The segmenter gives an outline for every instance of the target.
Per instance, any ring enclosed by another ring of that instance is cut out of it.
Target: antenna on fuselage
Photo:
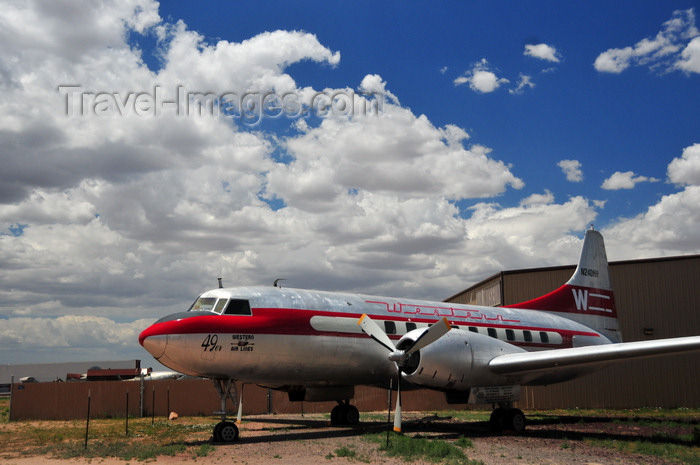
[[[282,287],[278,284],[280,281],[287,280],[284,278],[276,278],[273,283],[273,287],[281,288]]]
[[[221,288],[225,287],[223,285],[223,277],[218,277],[220,278],[217,278],[218,283],[218,287]]]

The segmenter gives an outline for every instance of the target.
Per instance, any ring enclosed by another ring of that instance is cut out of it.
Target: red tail
[[[570,280],[558,289],[536,299],[508,306],[508,307],[546,311],[556,313],[585,325],[608,337],[613,342],[621,342],[614,296],[610,281],[605,247],[602,235],[594,229],[590,229],[586,232],[580,259],[576,270]]]

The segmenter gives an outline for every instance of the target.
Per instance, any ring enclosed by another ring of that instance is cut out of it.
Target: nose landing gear
[[[226,403],[226,399],[229,398],[235,403],[235,385],[233,380],[214,379],[214,385],[219,395],[221,403],[221,407],[220,411],[214,413],[221,415],[221,421],[215,425],[213,432],[213,438],[214,442],[223,443],[230,443],[239,440],[239,429],[235,423],[227,420]],[[239,407],[239,417],[241,412]],[[242,399],[239,404],[240,407]]]

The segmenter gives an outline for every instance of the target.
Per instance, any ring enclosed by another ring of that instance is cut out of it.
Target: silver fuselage
[[[208,305],[205,310],[194,305],[189,311],[165,317],[142,332],[139,341],[163,365],[188,375],[236,380],[240,382],[287,388],[316,386],[385,385],[389,379],[396,376],[396,365],[388,359],[386,349],[362,332],[357,320],[365,313],[384,328],[390,338],[396,341],[412,330],[425,328],[444,316],[456,331],[468,332],[470,336],[483,339],[488,337],[502,341],[522,351],[557,349],[612,343],[609,339],[588,327],[568,319],[548,312],[498,307],[489,307],[352,294],[269,287],[219,288],[203,293],[197,301]],[[227,307],[247,303],[249,310],[234,309],[229,315]],[[480,385],[503,383],[501,379],[484,379]]]

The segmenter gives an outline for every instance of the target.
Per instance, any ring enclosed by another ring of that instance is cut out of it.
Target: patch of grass
[[[471,439],[463,436],[460,436],[456,442],[455,443],[456,446],[463,448],[472,448],[474,447],[473,443]]]
[[[345,446],[342,446],[344,447],[335,450],[335,455],[338,457],[354,458],[356,455],[356,451]]]
[[[700,465],[700,448],[696,447],[691,447],[670,443],[643,441],[645,440],[633,441],[624,441],[606,439],[602,440],[586,440],[588,443],[596,446],[609,448],[628,453],[647,455],[661,457],[689,465]]]
[[[209,455],[214,449],[214,448],[211,444],[207,443],[204,443],[199,446],[200,447],[195,449],[194,454],[195,458],[198,457],[205,457]]]
[[[335,450],[335,455],[329,454],[325,457],[328,459],[333,458],[336,456],[346,458],[357,461],[368,463],[372,461],[367,457],[363,456],[359,454],[354,449],[344,446]]]
[[[0,398],[0,424],[7,423],[8,423],[9,419],[9,397],[2,397],[4,398]]]
[[[12,432],[4,431],[0,435],[0,449],[6,454],[13,454],[25,456],[47,455],[62,459],[83,458],[115,457],[124,460],[150,460],[160,456],[171,456],[182,453],[188,453],[194,458],[207,456],[215,447],[208,443],[214,423],[212,420],[201,418],[183,420],[176,423],[161,421],[152,424],[150,418],[129,420],[129,435],[125,436],[125,419],[93,419],[90,423],[87,447],[85,447],[85,421],[60,421],[24,423],[20,422],[12,424]]]
[[[83,444],[71,443],[65,444],[61,446],[53,446],[47,452],[51,453],[54,457],[62,459],[69,459],[83,457],[90,458],[111,457],[115,457],[125,461],[132,460],[137,460],[141,461],[153,459],[159,456],[174,456],[179,453],[183,452],[187,449],[186,445],[181,443],[161,445],[156,443],[145,442],[137,443],[125,440],[118,440],[114,441],[94,441],[85,448]]]
[[[386,446],[386,434],[380,433],[379,434],[367,435],[368,440],[380,444],[379,450],[384,452],[391,457],[400,457],[406,461],[426,460],[436,463],[455,465],[483,465],[483,462],[470,460],[460,448],[444,440],[432,440],[424,437],[403,435],[391,433],[388,447]]]

